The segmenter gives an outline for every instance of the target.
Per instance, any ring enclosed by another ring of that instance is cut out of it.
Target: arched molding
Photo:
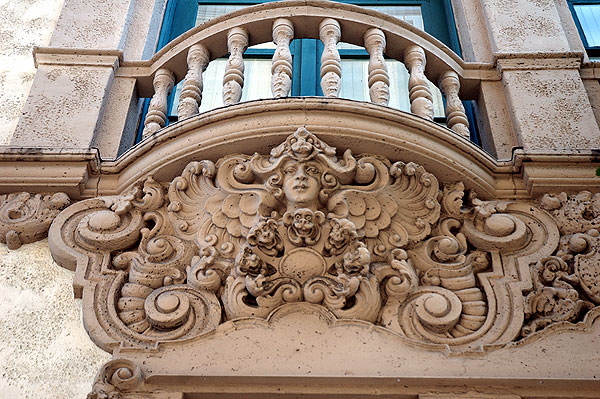
[[[372,153],[394,160],[402,160],[418,162],[437,175],[443,181],[462,180],[468,188],[476,189],[482,197],[503,197],[509,195],[526,195],[514,180],[512,162],[499,162],[466,139],[437,124],[408,113],[373,104],[341,99],[323,99],[315,97],[269,100],[259,100],[217,109],[182,121],[164,129],[135,146],[117,160],[102,162],[99,190],[107,194],[118,194],[142,176],[152,173],[161,178],[173,178],[182,166],[194,159],[207,159],[215,161],[226,154],[265,152],[285,139],[290,130],[289,126],[304,126],[335,147],[349,149],[355,154]]]

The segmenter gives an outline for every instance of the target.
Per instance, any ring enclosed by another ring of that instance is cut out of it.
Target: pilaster
[[[138,99],[135,90],[135,82],[130,79],[115,80],[115,71],[124,59],[137,60],[150,57],[155,51],[166,0],[115,0],[96,2],[77,0],[66,0],[48,47],[34,49],[37,71],[29,97],[10,143],[13,147],[43,147],[98,148],[104,158],[115,158],[124,134],[128,145],[132,145],[136,122],[128,119],[126,109],[138,109]]]
[[[565,52],[571,49],[567,38],[554,0],[514,0],[492,1],[481,0],[482,7],[490,35],[490,42],[493,52],[498,55],[507,54],[517,54],[536,53],[543,54]]]
[[[561,56],[557,54],[556,58],[539,59],[534,56],[498,60],[497,64],[502,73],[502,79],[513,125],[519,143],[525,152],[560,152],[600,148],[600,131],[586,89],[581,78],[579,67],[581,59],[574,54],[567,53]]]
[[[462,29],[463,49],[467,57],[477,59],[493,53],[493,61],[502,75],[503,90],[493,90],[498,98],[504,97],[506,104],[505,120],[499,124],[489,120],[488,137],[483,137],[490,149],[502,158],[516,145],[523,148],[525,153],[541,152],[566,154],[600,146],[600,132],[587,89],[595,88],[595,82],[584,85],[580,71],[581,66],[586,56],[567,6],[551,0],[480,1],[475,5],[468,0],[454,3],[454,7],[458,12],[458,21],[464,20],[467,24]],[[499,116],[490,105],[490,88],[482,87],[482,97],[487,97],[481,104],[488,117]],[[466,2],[483,16],[483,21],[478,23],[466,11]],[[483,39],[475,39],[477,31]],[[484,49],[487,41],[490,50]],[[505,101],[493,101],[500,104]]]
[[[10,146],[31,147],[56,147],[89,148],[99,119],[102,114],[106,96],[112,84],[115,69],[118,65],[120,52],[114,51],[105,51],[100,55],[94,54],[93,50],[62,50],[45,48],[36,50],[35,56],[38,69],[32,86],[31,93],[24,107],[23,112],[11,141]]]

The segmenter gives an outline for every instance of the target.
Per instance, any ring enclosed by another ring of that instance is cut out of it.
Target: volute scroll
[[[89,332],[107,346],[143,348],[199,338],[227,321],[243,318],[265,318],[284,305],[303,302],[324,308],[336,318],[363,320],[437,351],[441,344],[456,352],[497,348],[543,329],[554,322],[580,322],[588,310],[600,304],[596,263],[598,236],[596,197],[582,193],[575,200],[564,195],[543,197],[541,205],[516,201],[482,201],[461,182],[443,183],[416,163],[394,162],[376,155],[354,155],[348,150],[341,153],[302,127],[267,154],[233,154],[216,161],[193,161],[185,167],[180,176],[167,183],[145,178],[123,195],[84,200],[63,211],[52,227],[51,249],[59,264],[77,263],[85,295],[93,295],[93,315],[86,317]],[[579,215],[585,222],[558,226],[557,220],[577,208],[573,203],[587,203]]]
[[[23,244],[35,242],[45,237],[51,223],[61,210],[67,207],[70,203],[70,199],[67,194],[61,192],[47,195],[37,194],[33,194],[26,192],[19,192],[6,195],[0,195],[0,242],[5,244],[12,250],[20,248]]]

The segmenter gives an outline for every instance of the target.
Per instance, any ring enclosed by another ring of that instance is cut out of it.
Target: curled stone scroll
[[[31,243],[46,237],[50,224],[62,209],[66,208],[70,203],[69,197],[64,193],[58,193],[46,195],[38,194],[32,194],[24,192],[5,195],[0,195],[0,242],[6,244],[11,249],[18,249],[22,244]]]
[[[141,348],[199,337],[226,321],[241,318],[264,318],[280,307],[291,303],[306,302],[326,309],[338,319],[356,319],[366,321],[438,351],[441,344],[457,352],[495,348],[532,334],[555,322],[580,322],[588,310],[600,303],[597,262],[599,208],[597,198],[589,193],[570,198],[564,195],[544,197],[541,206],[510,200],[481,201],[460,182],[440,184],[434,175],[415,163],[392,162],[379,156],[340,153],[302,127],[266,155],[229,155],[217,161],[192,161],[172,182],[160,182],[148,177],[120,196],[96,198],[74,204],[58,216],[51,229],[50,244],[56,260],[66,266],[77,264],[79,280],[75,282],[91,300],[93,313],[86,316],[91,337],[107,348],[116,345]],[[563,222],[573,217],[581,222]]]

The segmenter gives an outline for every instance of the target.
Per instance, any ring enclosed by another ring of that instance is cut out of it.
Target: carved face
[[[265,246],[273,246],[270,244],[274,243],[274,238],[275,236],[273,231],[269,229],[263,228],[258,231],[257,238],[258,243]]]
[[[341,247],[348,244],[351,241],[357,237],[356,229],[353,223],[346,219],[335,219],[335,217],[332,221],[332,229],[330,233],[329,239],[330,243],[336,247]]]
[[[237,256],[236,261],[236,267],[239,274],[243,276],[248,275],[252,276],[256,276],[260,274],[267,274],[267,269],[263,261],[248,247],[244,247]]]
[[[272,219],[260,222],[250,230],[247,239],[249,244],[261,247],[262,250],[270,254],[274,254],[282,249],[281,239],[277,233],[277,223]]]
[[[283,216],[284,225],[288,227],[288,237],[293,244],[300,245],[313,245],[320,239],[321,227],[325,219],[324,212],[316,211],[306,208],[302,208],[291,212],[286,212]]]
[[[294,205],[300,205],[307,206],[311,205],[315,206],[320,189],[320,181],[321,171],[317,164],[309,162],[307,163],[301,163],[293,161],[286,164],[283,170],[284,174],[283,189],[285,195],[288,202]]]
[[[305,212],[297,212],[294,216],[293,225],[296,230],[302,235],[309,235],[315,226],[313,218],[313,213],[308,210],[303,211]]]

